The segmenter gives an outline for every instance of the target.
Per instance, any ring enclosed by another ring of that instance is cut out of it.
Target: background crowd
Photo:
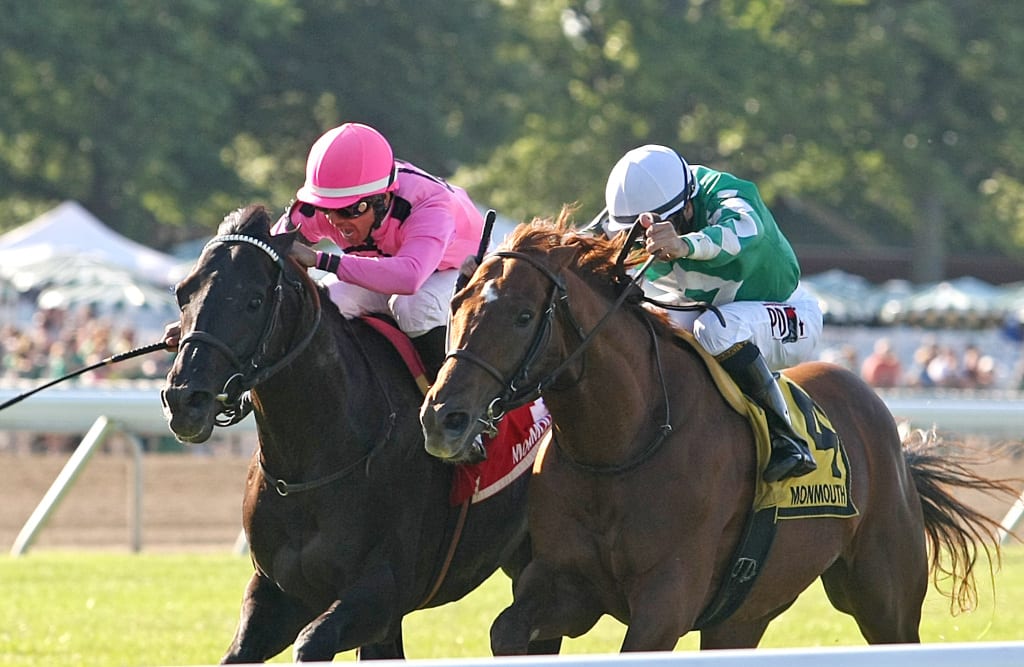
[[[935,332],[922,329],[880,329],[827,326],[825,340],[818,352],[818,358],[842,365],[855,372],[876,389],[963,390],[1024,390],[1024,363],[1018,361],[1017,343],[994,332]],[[85,307],[70,310],[60,309],[37,310],[28,324],[0,323],[0,384],[23,385],[28,381],[56,378],[109,357],[155,341],[160,332],[150,331],[138,332],[131,321],[117,321]],[[169,354],[157,352],[93,370],[69,381],[80,386],[124,381],[162,383],[173,357]]]
[[[0,324],[0,383],[12,384],[19,380],[42,380],[60,377],[71,372],[157,339],[140,341],[132,320],[116,322],[110,318],[97,315],[91,308],[84,307],[72,310],[58,309],[37,310],[27,325],[10,322]],[[159,352],[100,367],[70,381],[83,385],[93,385],[109,381],[126,380],[162,379],[169,367],[171,355]]]
[[[890,338],[884,335],[877,338],[869,352],[863,355],[853,345],[842,345],[837,348],[828,348],[821,353],[821,358],[844,366],[857,373],[870,385],[880,390],[907,388],[926,390],[944,389],[955,390],[970,390],[1023,389],[1020,364],[1005,365],[998,362],[993,354],[987,353],[975,342],[969,341],[961,345],[941,343],[932,335],[924,334],[920,343],[909,355],[898,355]]]

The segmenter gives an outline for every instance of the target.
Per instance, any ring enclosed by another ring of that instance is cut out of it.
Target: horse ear
[[[558,246],[551,249],[548,256],[551,262],[550,268],[557,274],[575,261],[579,253],[579,249],[572,246]]]
[[[286,232],[273,234],[270,237],[270,243],[282,256],[287,255],[295,240],[298,235],[298,229]]]

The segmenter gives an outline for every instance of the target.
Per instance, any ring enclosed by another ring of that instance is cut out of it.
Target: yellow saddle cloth
[[[817,464],[817,470],[801,477],[784,479],[773,483],[766,482],[760,477],[770,455],[770,438],[764,410],[747,398],[714,357],[697,342],[689,332],[681,331],[680,337],[699,353],[709,370],[720,392],[734,410],[748,419],[755,434],[757,465],[754,511],[776,507],[776,519],[820,517],[851,517],[859,514],[850,495],[850,473],[846,452],[828,417],[803,389],[784,375],[779,377],[779,384],[786,399],[794,429],[811,445],[811,451]]]

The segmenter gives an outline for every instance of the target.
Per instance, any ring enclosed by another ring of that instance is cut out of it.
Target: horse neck
[[[681,382],[680,374],[688,373],[687,366],[689,355],[679,355],[674,343],[665,336],[659,336],[657,342],[661,367],[654,353],[650,329],[634,305],[624,304],[604,323],[589,343],[581,361],[568,369],[566,374],[574,374],[578,381],[561,388],[559,381],[544,391],[544,400],[558,428],[560,446],[586,460],[601,463],[620,462],[656,437],[666,420],[666,397],[662,379],[668,384]],[[589,335],[613,306],[613,302],[602,297],[575,275],[569,282],[571,310],[584,335]],[[571,354],[580,343],[578,335],[562,324],[560,338],[564,355]],[[681,416],[673,414],[678,408],[674,406],[670,414],[674,427]]]
[[[389,399],[384,393],[390,383],[380,379],[377,374],[387,374],[392,364],[376,361],[368,356],[371,348],[362,344],[356,337],[367,332],[343,320],[337,312],[325,310],[319,330],[307,348],[289,365],[254,389],[257,423],[264,457],[299,473],[312,468],[355,459],[376,447],[387,437]]]

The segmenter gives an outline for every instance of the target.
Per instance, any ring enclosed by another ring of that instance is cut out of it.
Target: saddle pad
[[[541,442],[550,431],[551,417],[541,398],[509,412],[499,423],[497,435],[493,438],[481,435],[488,459],[480,463],[456,465],[453,477],[450,499],[452,506],[457,506],[469,499],[472,504],[486,499],[506,488],[526,472],[531,470]],[[378,316],[368,315],[362,318],[388,340],[400,354],[423,393],[429,390],[422,361],[408,336],[393,324]]]
[[[476,464],[465,464],[456,466],[450,498],[451,504],[457,506],[469,499],[471,503],[477,503],[490,497],[507,487],[524,474],[530,473],[541,442],[550,431],[552,420],[542,398],[511,411],[499,422],[497,435],[493,438],[483,435],[483,443],[488,455],[487,460]]]
[[[755,434],[758,473],[756,480],[754,511],[775,507],[777,519],[821,517],[851,517],[859,514],[850,495],[850,474],[846,452],[828,417],[803,389],[783,374],[779,379],[779,384],[786,399],[794,429],[808,442],[818,467],[814,472],[800,477],[784,479],[774,483],[766,482],[760,477],[770,455],[769,431],[764,410],[747,398],[714,357],[704,349],[688,331],[678,331],[679,337],[698,352],[705,363],[720,392],[734,410],[748,419]]]
[[[378,315],[370,314],[361,317],[364,321],[376,330],[389,341],[402,358],[422,393],[426,394],[430,386],[426,376],[425,367],[410,338],[396,326]]]

